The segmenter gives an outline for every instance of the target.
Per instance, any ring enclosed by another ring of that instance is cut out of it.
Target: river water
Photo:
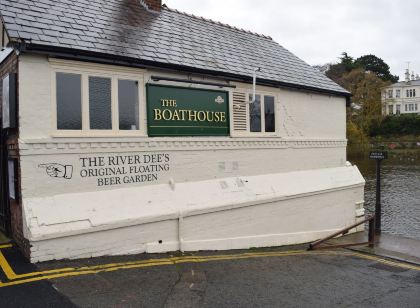
[[[383,161],[381,171],[382,179],[382,183],[381,187],[382,191],[381,197],[382,211],[382,232],[411,238],[420,239],[420,158],[416,157],[409,157],[395,156]],[[374,213],[376,192],[376,162],[367,158],[353,157],[347,159],[352,163],[358,166],[366,181],[365,192],[365,208],[367,213]]]

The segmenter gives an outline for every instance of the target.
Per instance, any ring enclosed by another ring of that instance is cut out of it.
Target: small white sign
[[[2,81],[2,90],[3,88],[2,95],[2,111],[3,125],[2,123],[3,128],[7,128],[10,127],[10,121],[9,102],[9,83],[10,85],[9,79],[9,75],[7,75]]]
[[[9,193],[9,197],[16,200],[15,189],[15,172],[14,161],[12,160],[8,160],[8,177]]]

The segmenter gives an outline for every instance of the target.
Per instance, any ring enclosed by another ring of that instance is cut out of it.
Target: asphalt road
[[[61,278],[0,288],[0,307],[70,307],[74,305],[78,307],[394,307],[420,307],[420,267],[413,269],[386,264],[375,259],[371,260],[354,256],[327,252],[326,254],[285,254],[280,256],[252,257],[243,259],[211,260],[173,264],[160,264],[138,268],[121,269],[113,271]],[[145,255],[101,258],[86,260],[51,262],[38,265],[38,270],[47,270],[63,267],[78,267],[119,262],[131,262],[153,258],[169,258],[165,255]],[[34,270],[29,268],[23,268],[20,260],[14,260],[12,266],[18,272]],[[216,253],[200,253],[207,256],[227,254],[240,254],[244,252],[220,252]],[[257,250],[258,254],[268,250]],[[344,254],[349,251],[341,250]],[[9,253],[8,258],[14,257]]]
[[[0,288],[0,308],[17,307],[60,307],[64,308],[71,307],[76,307],[67,297],[56,290],[49,281],[41,281],[36,283],[32,283]],[[10,249],[2,249],[1,251],[8,261],[16,273],[26,273],[35,271],[38,269],[33,265],[26,261],[26,260],[17,249],[14,248]],[[6,281],[7,279],[3,271],[0,268],[0,281]]]

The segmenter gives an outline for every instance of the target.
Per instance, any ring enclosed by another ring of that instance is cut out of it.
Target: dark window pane
[[[57,129],[66,130],[82,130],[81,102],[81,75],[65,73],[56,73],[57,116]]]
[[[254,102],[249,105],[250,123],[250,131],[253,132],[261,132],[261,99],[260,95],[256,95],[255,100],[255,102]],[[250,101],[252,101],[252,95],[250,95]]]
[[[139,129],[139,107],[138,86],[138,82],[129,80],[118,80],[118,95],[119,117],[119,130],[135,130]]]
[[[111,78],[95,77],[89,77],[89,107],[90,129],[112,129],[112,122],[111,99]]]
[[[264,96],[264,103],[265,123],[265,132],[275,132],[275,116],[274,105],[275,107],[274,101],[274,97],[270,96]]]

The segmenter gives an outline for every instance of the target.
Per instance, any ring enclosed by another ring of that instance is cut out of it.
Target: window
[[[274,97],[272,96],[265,96],[264,99],[265,122],[265,132],[275,132],[275,110]]]
[[[126,80],[118,80],[118,91],[119,113],[119,130],[135,130],[139,129],[139,106],[138,85],[138,81]]]
[[[81,85],[81,75],[77,74],[63,73],[57,73],[56,76],[57,114],[57,129],[66,130],[82,130],[82,108],[81,104],[82,100]]]
[[[137,134],[141,131],[142,136],[146,133],[141,129],[141,118],[144,119],[145,115],[140,108],[140,94],[142,81],[137,74],[123,71],[123,73],[102,70],[89,67],[85,71],[71,70],[66,67],[63,71],[57,66],[55,76],[56,122],[56,129],[61,132],[67,135],[72,132],[79,134],[96,134],[105,135],[118,133],[119,134]]]
[[[401,105],[397,104],[399,105],[396,105],[396,114],[399,115],[400,115],[401,111]]]
[[[418,109],[418,104],[415,104],[415,111],[419,110]]]
[[[388,108],[388,114],[391,115],[393,114],[393,105],[389,105]]]
[[[392,90],[388,90],[388,98],[392,98],[393,96],[393,90],[391,89]]]
[[[255,101],[249,105],[249,111],[250,127],[250,131],[253,132],[261,132],[261,98],[260,94],[255,96]],[[250,95],[250,101],[252,101],[252,95]]]
[[[270,133],[275,132],[275,100],[274,96],[256,94],[255,101],[249,104],[249,124],[250,132],[263,132]],[[252,94],[249,94],[249,101],[252,101]]]
[[[407,89],[406,92],[406,97],[415,97],[416,95],[416,90],[414,89]]]
[[[9,199],[12,199],[16,201],[19,199],[19,193],[20,193],[19,189],[18,180],[18,160],[15,158],[9,158],[7,161],[7,177],[8,183]]]
[[[414,104],[408,104],[408,111],[414,111]]]
[[[9,99],[10,101],[9,92],[9,75],[8,75],[2,79],[2,117],[3,119],[2,124],[3,128],[8,128],[10,125],[9,105]]]
[[[406,103],[405,107],[405,111],[408,111],[408,105]]]
[[[95,77],[89,76],[89,111],[90,129],[112,129],[112,121],[111,82],[111,78]]]
[[[396,98],[400,98],[401,94],[401,90],[397,89],[399,90],[396,90]]]

